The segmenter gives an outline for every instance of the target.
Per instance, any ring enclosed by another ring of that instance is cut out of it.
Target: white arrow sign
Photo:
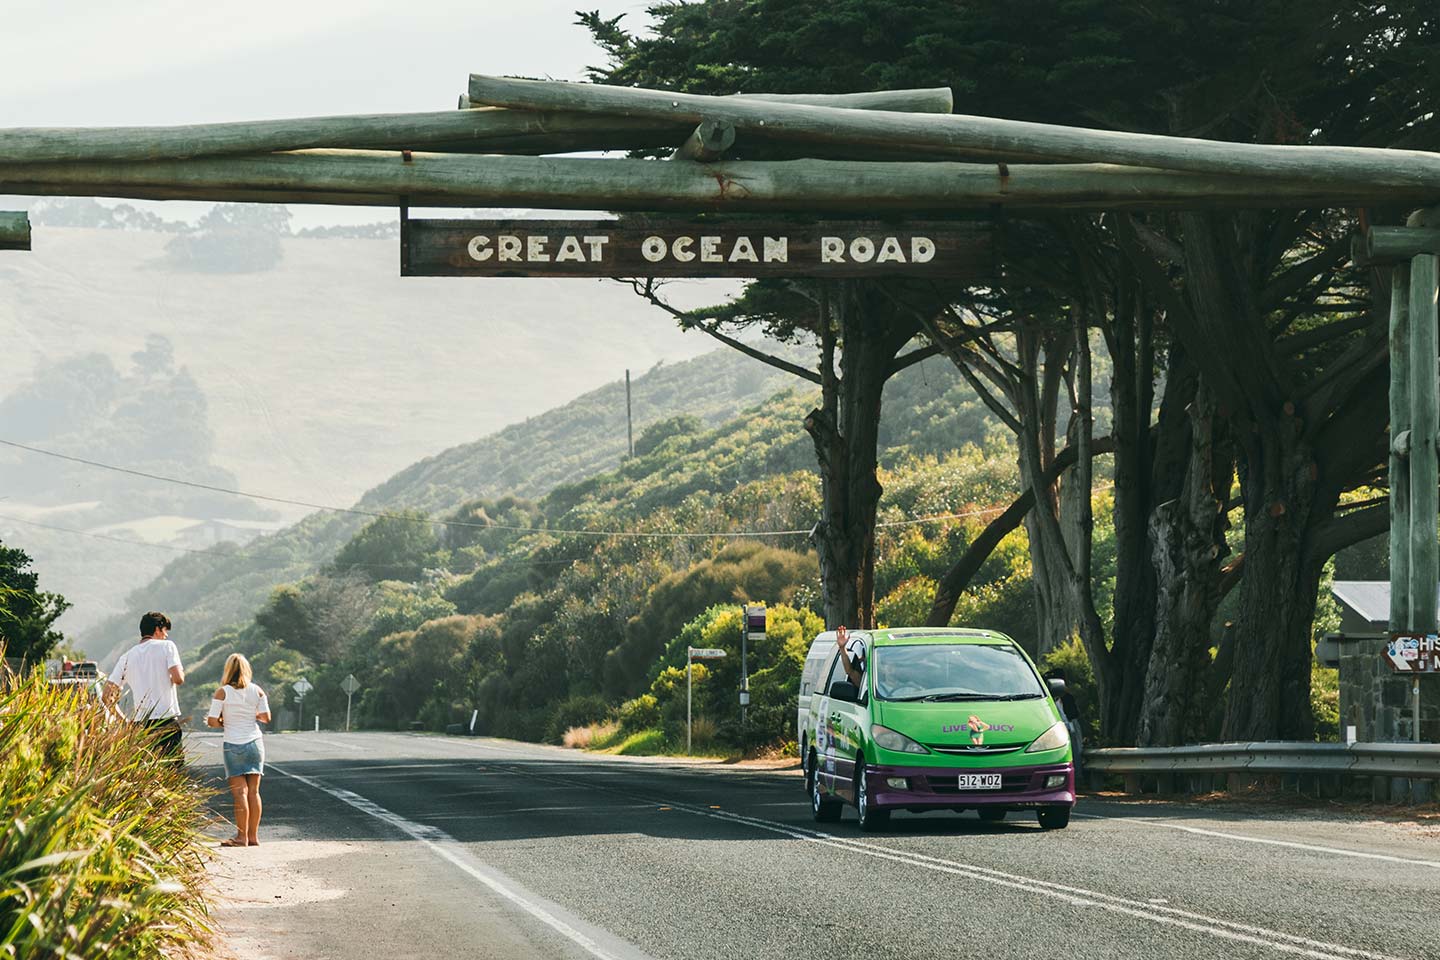
[[[692,648],[687,648],[688,652],[688,656],[692,659],[715,659],[727,657],[726,651],[719,648]]]
[[[293,684],[292,688],[298,696],[302,698],[308,694],[314,687],[307,679],[302,677]]]

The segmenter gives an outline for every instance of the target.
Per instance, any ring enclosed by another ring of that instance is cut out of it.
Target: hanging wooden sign
[[[402,276],[750,278],[779,276],[824,278],[903,276],[978,281],[995,278],[996,272],[988,225],[969,222],[818,221],[814,222],[651,220],[636,221],[470,220],[402,220]]]

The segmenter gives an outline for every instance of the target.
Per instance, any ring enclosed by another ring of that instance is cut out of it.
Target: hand
[[[848,629],[843,625],[836,627],[836,644],[843,650],[848,642]]]

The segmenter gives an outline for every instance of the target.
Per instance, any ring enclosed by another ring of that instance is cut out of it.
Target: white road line
[[[309,777],[287,771],[271,763],[272,770],[331,796],[370,816],[391,826],[423,844],[434,853],[568,939],[599,960],[640,960],[643,956],[638,949],[628,948],[618,950],[605,946],[518,891],[468,854],[458,841],[436,828],[410,821],[351,791],[335,788]]]
[[[1322,846],[1297,842],[1242,835],[1171,823],[1148,817],[1119,817],[1090,814],[1073,813],[1073,816],[1170,829],[1198,835],[1266,845],[1270,845],[1356,858],[1370,859],[1394,863],[1440,869],[1440,862],[1428,860],[1407,858],[1358,850]]]
[[[1327,942],[1142,901],[941,858],[734,813],[693,806],[682,802],[652,799],[652,803],[663,804],[679,812],[737,823],[846,851],[1061,900],[1073,906],[1097,908],[1224,939],[1241,942],[1321,960],[1401,960],[1394,956]],[[511,771],[519,775],[591,789],[605,790],[611,788],[522,771]],[[636,800],[649,799],[626,793]]]

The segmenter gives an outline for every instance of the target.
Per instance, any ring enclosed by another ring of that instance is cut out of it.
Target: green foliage
[[[605,690],[612,695],[622,695],[636,690],[667,641],[679,632],[696,611],[727,601],[739,605],[754,597],[771,597],[788,603],[802,587],[818,580],[818,565],[813,555],[803,554],[750,541],[728,544],[711,559],[703,560],[687,569],[670,574],[652,587],[639,613],[626,624],[624,641],[609,651],[604,662]]]
[[[39,590],[38,574],[31,570],[32,561],[25,551],[0,544],[0,649],[6,657],[21,659],[32,665],[43,661],[64,638],[54,626],[55,622],[70,604],[60,595]]]
[[[114,960],[142,960],[173,953],[184,944],[198,941],[205,928],[202,828],[206,820],[206,791],[186,774],[183,765],[162,760],[151,748],[145,730],[130,724],[110,723],[96,703],[52,686],[38,672],[0,697],[0,895],[0,955],[14,957],[105,957]]]
[[[705,425],[699,418],[691,414],[680,414],[649,424],[634,442],[634,455],[638,457],[646,456],[657,450],[660,446],[673,437],[689,438],[703,431]]]
[[[648,693],[623,703],[619,709],[619,718],[621,730],[627,733],[633,733],[658,726],[661,718],[658,700],[654,695]]]
[[[935,581],[925,576],[916,576],[901,583],[877,602],[876,607],[877,625],[883,627],[916,626],[924,625],[934,599],[936,587]]]
[[[426,514],[420,511],[407,510],[371,521],[337,552],[332,569],[343,573],[353,571],[376,580],[419,580],[428,557],[439,548],[439,539]]]

